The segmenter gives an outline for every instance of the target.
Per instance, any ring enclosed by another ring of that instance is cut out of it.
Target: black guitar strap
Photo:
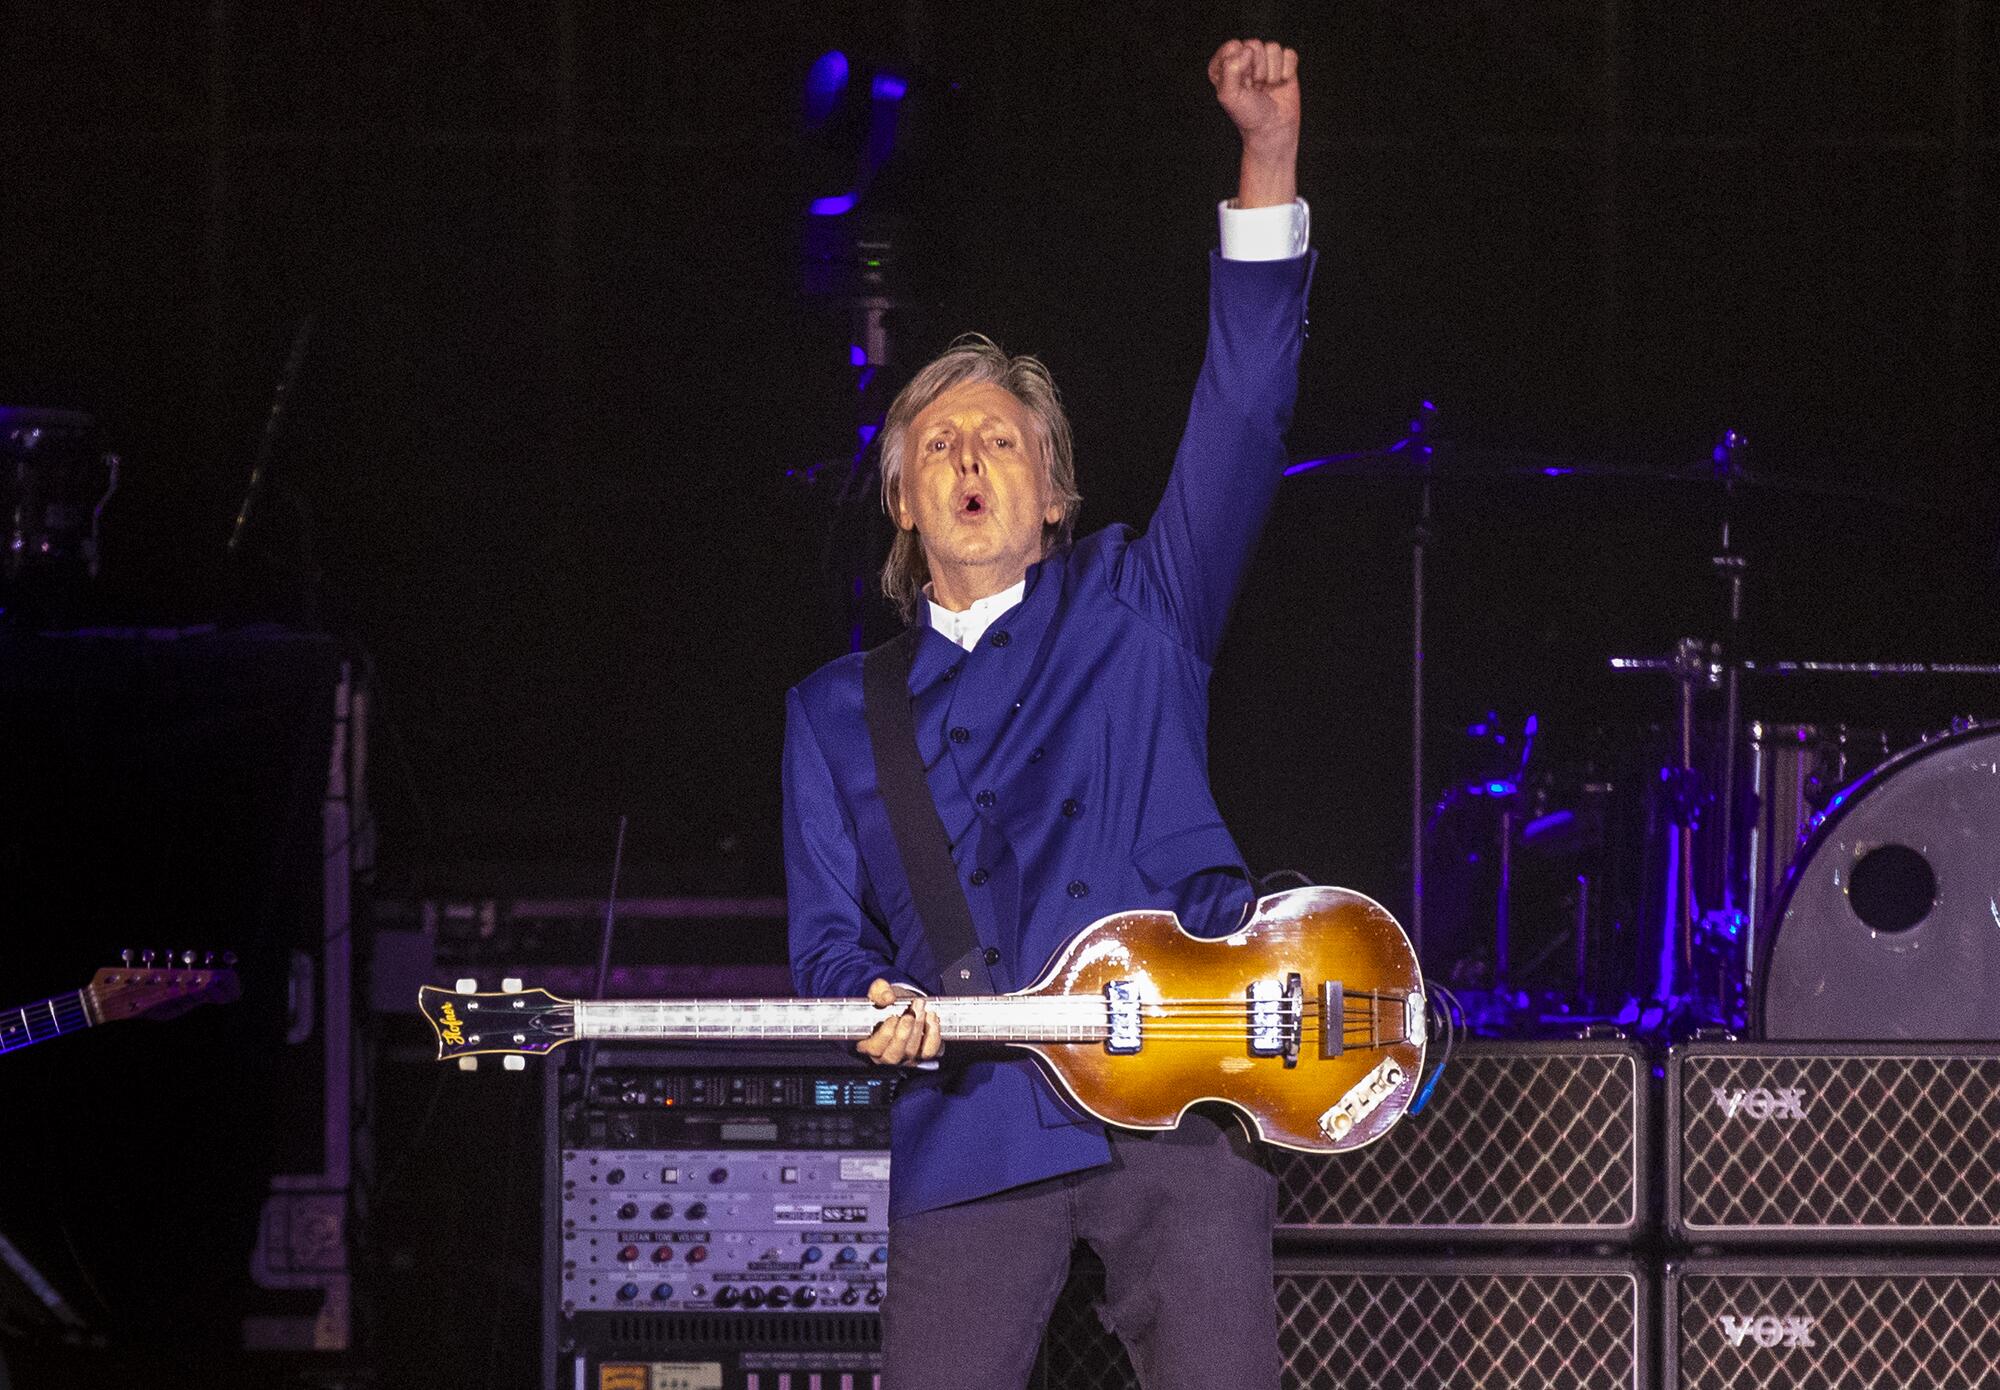
[[[867,652],[863,667],[864,709],[881,793],[922,928],[935,959],[942,964],[940,992],[947,995],[994,994],[991,977],[951,855],[949,840],[928,785],[918,746],[908,686],[915,651],[924,629],[912,625],[897,637]]]

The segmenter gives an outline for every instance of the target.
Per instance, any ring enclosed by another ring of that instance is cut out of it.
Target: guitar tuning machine
[[[120,960],[128,968],[134,964],[135,952],[132,948],[127,947],[120,951]]]
[[[141,961],[144,968],[149,970],[153,968],[158,954],[153,949],[146,949],[141,954]]]

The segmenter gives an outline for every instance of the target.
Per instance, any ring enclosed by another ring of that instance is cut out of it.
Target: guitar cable
[[[1437,1059],[1433,1064],[1428,1079],[1422,1081],[1405,1113],[1411,1116],[1419,1114],[1427,1104],[1452,1056],[1459,1031],[1466,1026],[1464,1011],[1454,993],[1448,988],[1425,979],[1430,1006],[1430,1014],[1442,1039]]]

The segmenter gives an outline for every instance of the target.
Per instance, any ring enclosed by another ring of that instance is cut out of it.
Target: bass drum
[[[1975,726],[1905,751],[1838,794],[1785,877],[1760,978],[1759,1017],[1765,1038],[1809,1040],[2000,1040],[2000,725]]]

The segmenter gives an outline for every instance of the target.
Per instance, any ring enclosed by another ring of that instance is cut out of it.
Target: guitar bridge
[[[1341,981],[1322,981],[1320,989],[1320,1038],[1319,1057],[1324,1060],[1339,1059],[1344,1053],[1345,1009],[1344,988]]]

